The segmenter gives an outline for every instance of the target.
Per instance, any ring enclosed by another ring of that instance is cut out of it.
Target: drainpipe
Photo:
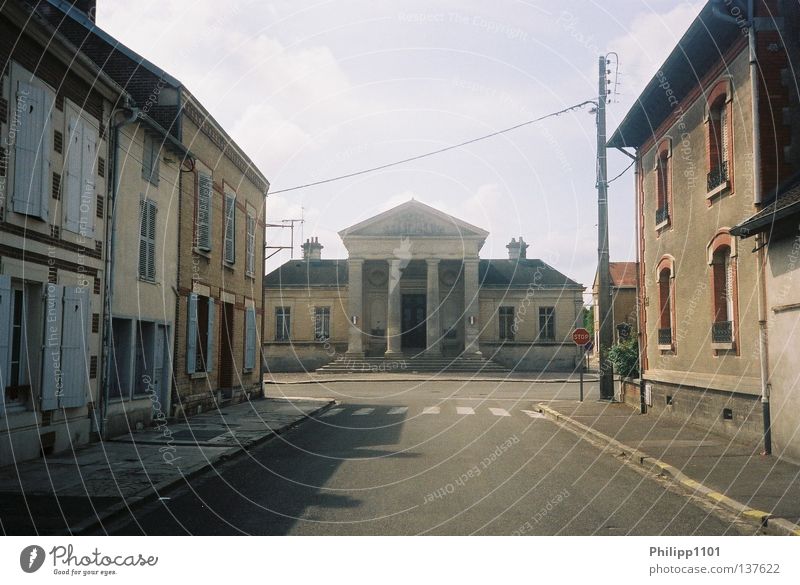
[[[120,129],[124,126],[135,122],[139,116],[139,109],[131,106],[130,102],[126,99],[125,107],[114,110],[111,115],[112,121],[116,114],[124,112],[129,115],[122,120],[113,124],[112,141],[111,149],[113,160],[110,166],[112,174],[107,184],[109,217],[106,222],[106,240],[108,244],[106,248],[105,277],[105,304],[103,330],[103,367],[101,385],[103,393],[101,408],[101,418],[99,422],[99,434],[102,440],[106,438],[106,430],[108,406],[110,395],[111,361],[113,290],[114,284],[114,264],[113,259],[115,246],[116,228],[116,199],[119,189],[119,141]]]
[[[642,295],[641,268],[641,230],[640,232],[641,194],[640,184],[641,176],[639,152],[637,149],[634,165],[635,199],[636,203],[635,217],[636,239],[636,293],[637,315],[637,332],[639,367],[640,414],[645,414],[647,410],[645,398],[645,388],[644,373],[645,355],[646,347],[644,341],[644,325],[642,317],[644,306]]]

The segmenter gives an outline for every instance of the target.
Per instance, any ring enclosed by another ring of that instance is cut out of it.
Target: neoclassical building
[[[359,365],[382,357],[387,363],[402,360],[428,361],[440,359],[442,364],[463,363],[464,359],[489,360],[512,370],[572,370],[578,357],[570,336],[581,313],[583,287],[541,260],[527,259],[527,245],[522,238],[511,240],[508,259],[482,259],[478,256],[489,232],[413,200],[338,232],[350,256],[345,260],[322,260],[322,246],[314,237],[303,244],[303,259],[289,261],[265,276],[264,360],[268,371],[314,370],[330,362]]]

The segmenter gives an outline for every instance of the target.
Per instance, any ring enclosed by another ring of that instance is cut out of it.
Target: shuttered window
[[[196,229],[197,247],[203,251],[210,251],[212,248],[212,207],[213,185],[212,175],[200,171],[198,175],[198,188]]]
[[[17,83],[16,102],[16,135],[14,143],[14,185],[12,206],[13,211],[47,221],[49,214],[49,191],[51,145],[50,138],[52,132],[51,113],[53,98],[48,90],[20,79]]]
[[[255,369],[257,340],[256,331],[256,312],[254,307],[247,307],[245,313],[245,345],[244,368],[247,372]]]
[[[229,264],[235,264],[235,195],[231,194],[226,194],[224,212],[225,219],[224,234],[224,261]]]
[[[140,204],[140,233],[138,270],[139,278],[150,281],[155,281],[156,275],[156,216],[157,208],[155,202],[149,199],[143,199]]]
[[[247,219],[246,248],[246,273],[250,276],[254,275],[255,271],[255,231],[256,223],[255,219],[252,215],[248,214]]]
[[[214,365],[214,338],[215,304],[214,299],[200,296],[195,293],[191,293],[188,298],[187,341],[187,373],[192,374],[202,372],[212,372]]]
[[[65,218],[64,229],[90,237],[94,237],[97,201],[95,171],[98,137],[97,130],[85,120],[77,116],[72,116],[68,124],[68,142],[65,165],[66,178],[64,194]]]

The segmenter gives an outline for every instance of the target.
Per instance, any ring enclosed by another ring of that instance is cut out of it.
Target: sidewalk
[[[666,477],[713,503],[762,524],[769,534],[800,534],[800,466],[773,457],[763,456],[752,448],[665,417],[645,415],[625,404],[590,401],[582,402],[570,401],[538,405],[539,409],[549,418],[566,426],[585,439]]]
[[[434,373],[394,373],[390,372],[362,373],[324,373],[308,372],[286,373],[265,373],[263,380],[264,384],[288,385],[295,384],[349,382],[372,382],[376,381],[387,382],[418,381],[444,382],[453,381],[543,383],[579,383],[579,373],[571,372],[511,372],[506,374],[490,373],[463,373],[442,371]],[[596,372],[584,374],[584,382],[596,382],[598,378]]]
[[[107,441],[88,445],[73,452],[65,452],[45,458],[0,468],[0,534],[76,534],[101,524],[105,520],[144,501],[154,499],[204,470],[285,431],[334,404],[333,400],[287,399],[258,399],[197,415],[182,423],[170,422]]]

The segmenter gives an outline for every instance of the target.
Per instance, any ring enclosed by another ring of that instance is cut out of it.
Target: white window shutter
[[[50,156],[51,109],[52,99],[44,88],[19,80],[17,95],[18,129],[15,146],[13,208],[15,212],[37,217],[45,221],[48,219],[50,194],[49,186]]]
[[[212,372],[214,365],[214,350],[215,346],[214,342],[215,334],[214,336],[215,313],[215,303],[213,298],[208,298],[208,326],[207,330],[208,332],[206,352],[206,372]]]
[[[10,276],[5,275],[0,275],[0,392],[4,392],[5,387],[8,385],[8,380],[10,365],[10,334],[12,326],[12,311],[13,301]]]
[[[96,198],[96,171],[97,155],[98,133],[96,129],[85,120],[81,120],[80,123],[82,127],[81,185],[81,232],[83,236],[93,238],[95,234]]]
[[[729,146],[728,110],[727,103],[723,103],[720,110],[720,133],[721,139],[720,150],[721,148],[720,156],[720,160],[728,162]]]
[[[235,263],[235,196],[227,194],[225,196],[225,207],[224,258],[225,262],[231,264]]]
[[[254,266],[255,262],[255,218],[251,215],[247,215],[246,238],[246,272],[249,274],[254,274],[255,272]]]
[[[83,141],[83,125],[78,118],[73,116],[68,120],[67,135],[67,146],[64,183],[62,198],[64,207],[65,229],[78,234],[80,230],[80,220],[81,190],[82,181],[81,174],[83,165],[82,161],[83,151],[82,147]]]
[[[212,212],[213,181],[211,175],[201,172],[198,176],[198,205],[197,228],[197,245],[200,250],[207,251],[211,251]]]
[[[64,292],[61,351],[61,365],[62,387],[60,394],[59,407],[64,408],[73,408],[85,405],[88,391],[88,374],[90,357],[88,340],[90,328],[90,318],[89,289],[82,287],[65,287]]]
[[[245,347],[244,370],[251,370],[255,368],[256,354],[256,322],[255,307],[247,307],[245,314]]]
[[[58,408],[58,400],[63,381],[63,373],[61,369],[61,345],[63,314],[63,307],[64,287],[48,283],[45,295],[45,305],[46,323],[43,346],[42,362],[41,403],[41,411],[54,410]]]
[[[198,296],[196,293],[190,293],[188,300],[187,333],[187,351],[186,355],[187,373],[192,374],[196,372],[196,354],[197,350],[198,320],[198,312],[197,308]]]
[[[140,203],[140,229],[139,250],[138,273],[140,278],[151,281],[155,280],[156,272],[155,244],[156,238],[156,216],[157,208],[154,201],[147,199],[143,199]]]

